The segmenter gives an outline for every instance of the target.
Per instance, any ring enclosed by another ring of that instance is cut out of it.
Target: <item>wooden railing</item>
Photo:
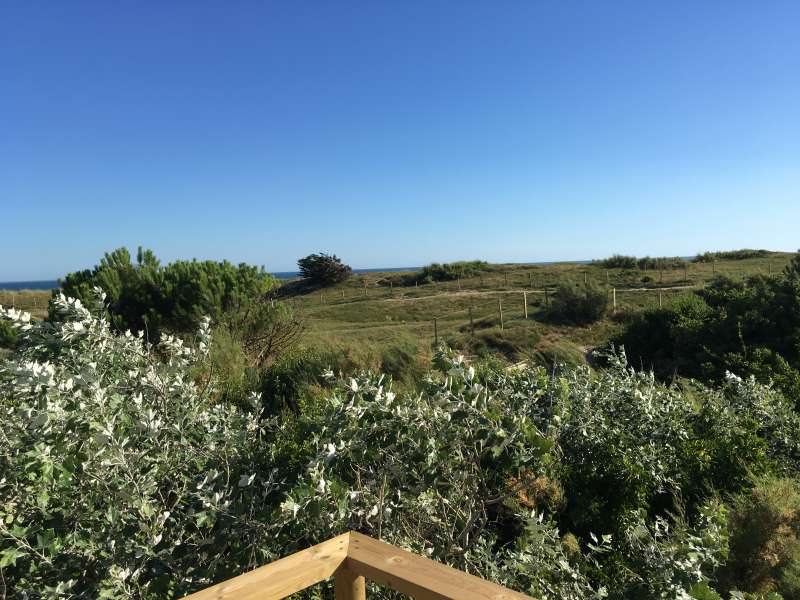
[[[420,600],[532,600],[530,597],[358,533],[349,532],[229,580],[210,587],[186,597],[187,600],[279,600],[334,576],[335,580],[335,600],[365,600],[365,580],[369,580]]]

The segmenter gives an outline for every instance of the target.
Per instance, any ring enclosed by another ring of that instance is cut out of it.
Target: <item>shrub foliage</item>
[[[207,316],[217,323],[227,313],[247,310],[255,302],[263,300],[268,293],[278,282],[261,268],[244,264],[234,265],[226,261],[177,261],[163,266],[152,251],[139,248],[135,263],[127,249],[121,248],[105,255],[98,265],[92,269],[70,273],[60,281],[60,290],[55,290],[53,295],[62,294],[82,301],[85,306],[92,306],[95,286],[101,288],[106,295],[111,324],[118,331],[145,332],[148,338],[157,342],[162,331],[177,332],[191,332],[197,329],[202,318]]]
[[[704,263],[708,263],[720,260],[742,260],[754,258],[761,258],[771,255],[770,251],[763,249],[742,249],[738,250],[711,252],[707,251],[699,254],[692,259],[693,262]]]
[[[763,382],[772,380],[800,403],[800,257],[795,257],[782,274],[775,277],[753,276],[743,282],[721,277],[694,295],[662,309],[649,310],[634,318],[616,341],[625,348],[634,365],[653,369],[661,378],[677,374],[712,381],[721,381],[728,370],[754,375]]]
[[[685,259],[678,257],[639,257],[616,254],[610,257],[597,261],[593,261],[593,263],[605,268],[612,269],[612,268],[627,269],[654,270],[680,269],[685,267],[687,263]]]
[[[399,276],[396,280],[392,279],[393,282],[403,285],[427,284],[437,282],[454,281],[461,278],[475,277],[490,270],[488,262],[477,260],[471,261],[460,261],[449,263],[433,263],[424,267],[417,271]]]
[[[586,324],[595,322],[602,318],[606,313],[608,305],[608,291],[594,284],[577,285],[573,284],[560,284],[547,312],[552,319],[580,324]]]
[[[587,367],[549,373],[540,369],[475,368],[447,350],[441,351],[418,393],[395,394],[387,377],[366,372],[338,379],[330,370],[324,376],[333,390],[299,413],[266,418],[258,393],[237,404],[216,401],[218,381],[208,365],[210,325],[202,318],[194,345],[164,334],[155,347],[140,334],[116,333],[107,317],[88,311],[79,300],[56,296],[52,321],[33,324],[16,310],[1,313],[20,333],[19,347],[0,368],[0,568],[10,597],[174,598],[353,528],[541,598],[672,598],[717,597],[714,590],[743,517],[730,518],[719,498],[747,492],[749,472],[778,475],[797,471],[800,454],[800,422],[782,394],[753,380],[729,376],[718,390],[697,386],[689,393],[628,369],[622,357],[611,357],[609,369],[595,375]],[[276,366],[274,386],[290,383],[293,365]]]

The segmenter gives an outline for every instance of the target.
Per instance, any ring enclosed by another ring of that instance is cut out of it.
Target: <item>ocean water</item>
[[[0,290],[50,290],[58,287],[58,281],[54,280],[47,280],[43,281],[30,281],[0,282]],[[353,269],[354,274],[361,274],[375,272],[386,272],[409,271],[417,270],[421,267],[400,267],[397,268]],[[276,278],[284,280],[292,279],[300,276],[298,271],[290,271],[286,272],[276,272],[272,273]]]
[[[58,281],[52,280],[46,281],[28,281],[6,282],[0,282],[0,290],[50,290],[58,287]]]
[[[0,290],[50,290],[58,287],[58,281],[52,280],[47,280],[43,281],[32,281],[0,282]],[[392,267],[390,268],[353,269],[353,274],[362,274],[378,272],[418,271],[422,267]],[[522,265],[543,265],[561,263],[584,264],[588,264],[592,261],[584,260],[577,261],[554,261],[519,263],[515,263]],[[286,272],[273,272],[272,275],[281,280],[287,280],[299,277],[299,271],[288,271]]]

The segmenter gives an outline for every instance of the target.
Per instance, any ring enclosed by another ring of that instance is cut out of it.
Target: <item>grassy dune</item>
[[[471,355],[494,356],[507,361],[529,361],[550,365],[555,361],[574,363],[584,361],[589,349],[602,345],[621,328],[627,314],[651,307],[669,303],[679,296],[697,289],[717,275],[741,278],[749,275],[779,273],[794,255],[787,253],[772,253],[767,257],[688,264],[686,269],[650,270],[606,269],[597,264],[556,263],[546,265],[490,264],[482,275],[451,281],[413,286],[389,285],[389,281],[399,281],[403,273],[379,272],[355,276],[341,284],[319,290],[287,295],[286,299],[304,315],[307,326],[302,342],[306,346],[342,352],[352,363],[391,370],[396,362],[424,365],[430,360],[434,347],[434,318],[439,339]],[[607,288],[610,300],[616,288],[617,312],[597,323],[586,326],[558,324],[547,321],[545,309],[546,299],[561,282],[582,286],[585,280]],[[29,310],[36,318],[44,318],[50,292],[36,290],[0,291],[0,304]],[[524,318],[524,293],[528,301],[528,319]],[[503,328],[500,323],[500,302],[503,309]]]
[[[794,255],[787,253],[773,253],[769,257],[704,263],[689,263],[686,269],[655,271],[607,269],[595,264],[493,265],[482,276],[416,286],[387,285],[387,280],[398,280],[399,273],[374,273],[356,276],[336,286],[292,296],[288,299],[305,315],[309,327],[303,342],[308,345],[341,350],[357,361],[376,367],[381,367],[383,354],[397,349],[413,354],[420,363],[429,360],[434,346],[434,318],[439,339],[472,354],[497,356],[510,361],[528,360],[550,365],[554,361],[578,362],[584,360],[587,350],[604,343],[620,329],[627,314],[660,304],[666,305],[679,296],[701,287],[718,274],[741,279],[749,275],[779,273]],[[566,282],[581,286],[585,280],[606,287],[611,298],[612,288],[616,288],[617,312],[601,321],[588,326],[556,324],[548,321],[545,312],[545,287],[549,288],[548,296],[557,285]],[[528,320],[524,318],[524,291],[528,301]],[[503,306],[503,330],[500,326],[499,303]],[[474,333],[470,322],[470,306]]]

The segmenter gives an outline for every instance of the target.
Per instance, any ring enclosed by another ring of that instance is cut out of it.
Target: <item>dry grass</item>
[[[0,305],[24,310],[31,313],[34,318],[42,319],[47,316],[47,308],[49,300],[51,296],[51,292],[47,290],[18,290],[14,291],[6,290],[0,290]]]

